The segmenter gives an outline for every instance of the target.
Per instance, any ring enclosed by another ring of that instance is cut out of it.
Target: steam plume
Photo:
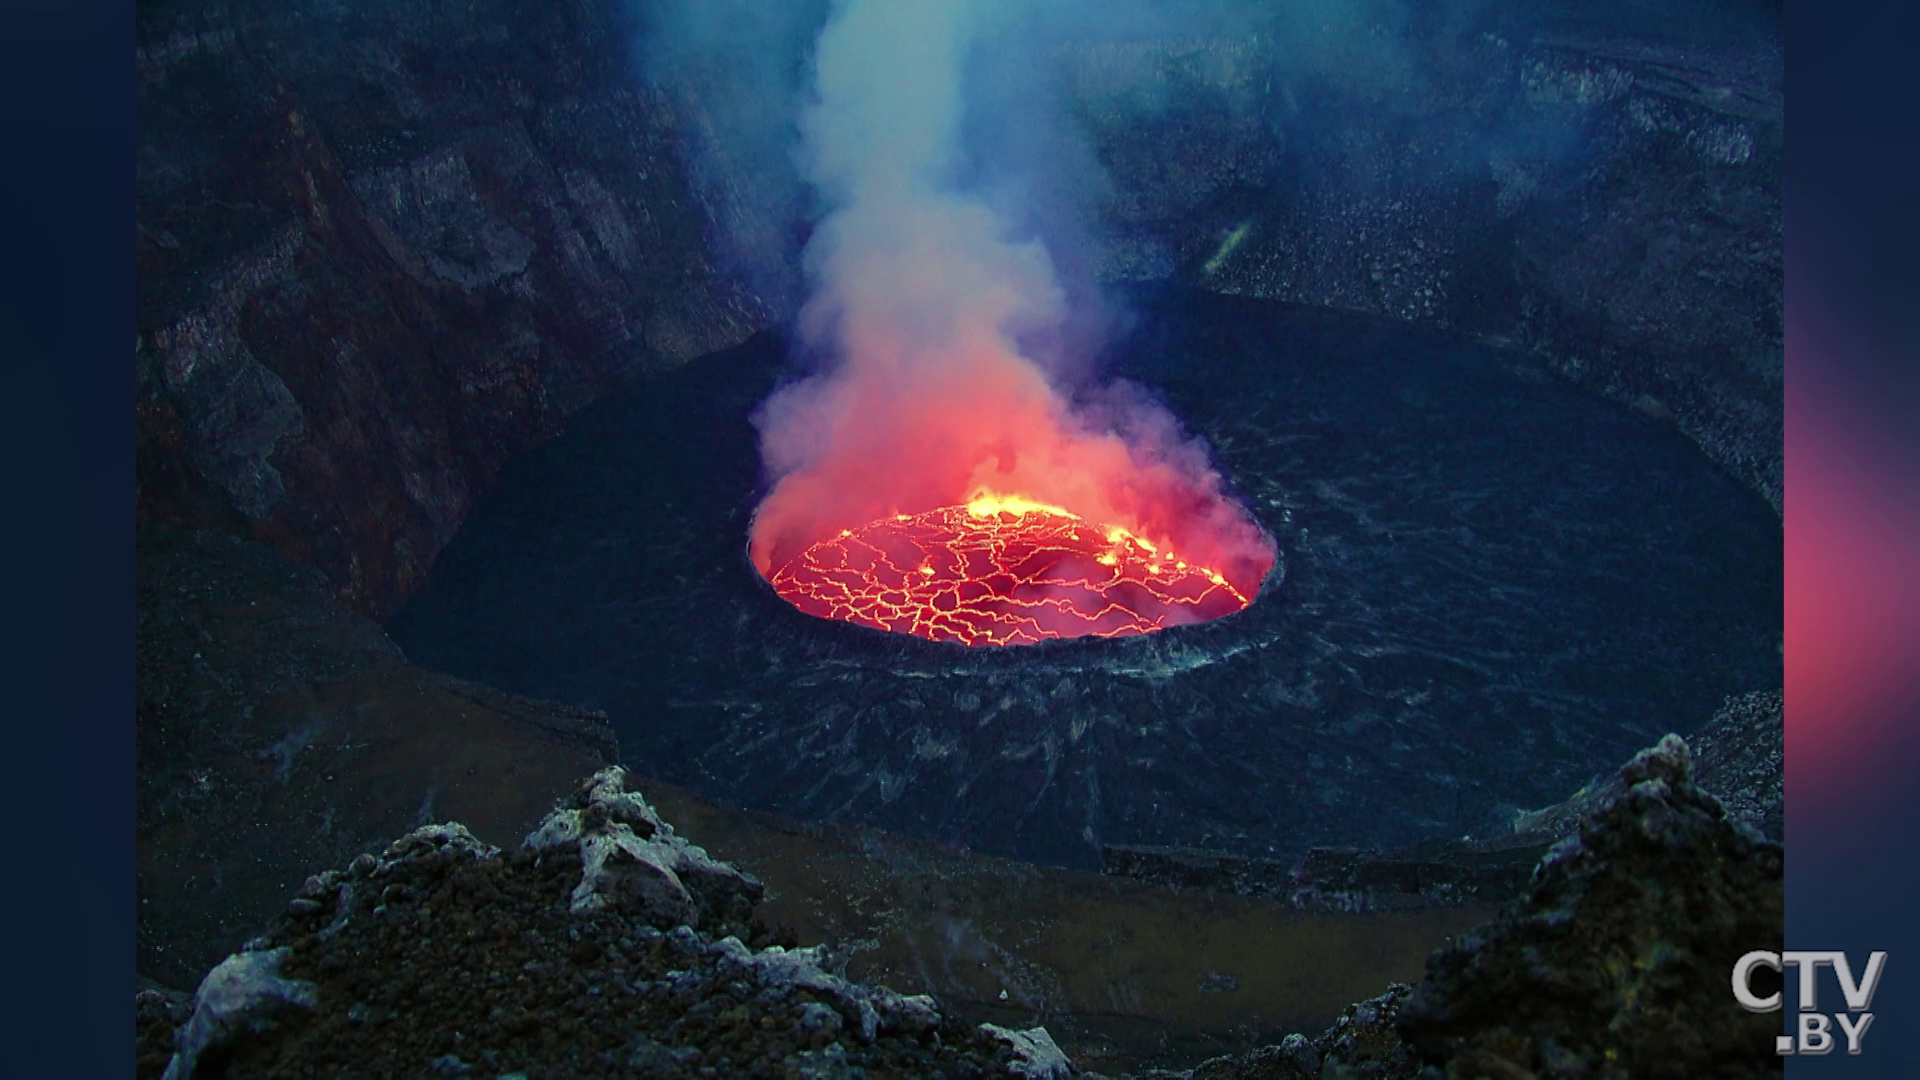
[[[961,0],[847,0],[821,32],[816,52],[815,101],[801,119],[805,176],[832,209],[809,241],[804,260],[811,293],[800,320],[804,339],[834,361],[826,372],[775,393],[759,415],[764,463],[775,481],[754,522],[750,554],[763,573],[771,573],[815,542],[878,518],[959,504],[983,489],[1069,508],[1090,521],[1121,526],[1215,569],[1250,593],[1274,561],[1271,543],[1238,505],[1226,497],[1202,447],[1182,438],[1173,417],[1141,398],[1105,392],[1098,407],[1075,408],[1020,342],[1055,338],[1070,312],[1048,253],[1038,241],[1017,236],[986,201],[957,187],[964,108],[962,71],[984,8]]]

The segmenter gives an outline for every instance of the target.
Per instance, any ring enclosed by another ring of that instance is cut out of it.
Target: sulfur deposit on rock
[[[1016,1075],[1034,1080],[1066,1080],[1074,1074],[1071,1063],[1044,1027],[1016,1031],[993,1024],[984,1024],[980,1026],[983,1032],[1013,1048],[1017,1056],[1011,1067]]]
[[[846,980],[842,959],[826,948],[779,943],[752,914],[763,887],[675,834],[614,767],[591,776],[512,853],[479,842],[460,824],[426,826],[347,866],[310,877],[267,932],[215,969],[200,989],[192,1016],[177,1029],[167,1080],[201,1077],[586,1077],[1066,1077],[1072,1068],[1042,1028],[1013,1041],[944,1018],[934,1000]],[[165,1003],[149,994],[141,1030],[163,1022]]]
[[[202,1056],[224,1048],[245,1035],[271,1029],[276,1017],[292,1009],[311,1009],[316,998],[313,983],[280,977],[280,968],[290,952],[284,947],[234,954],[210,972],[195,995],[193,1013],[176,1035],[178,1050],[163,1074],[165,1080],[182,1080],[193,1075]]]
[[[571,898],[571,911],[583,914],[610,908],[627,910],[662,928],[678,925],[719,926],[746,922],[765,892],[761,882],[711,858],[703,849],[677,836],[639,794],[625,790],[626,770],[616,766],[598,772],[583,783],[566,804],[547,817],[524,843],[529,852],[577,851],[584,870]]]

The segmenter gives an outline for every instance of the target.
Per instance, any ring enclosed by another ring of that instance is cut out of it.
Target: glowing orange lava
[[[1120,527],[1095,525],[1064,509],[1019,497],[980,495],[965,505],[879,519],[812,545],[769,578],[778,594],[805,613],[926,638],[975,646],[1030,644],[1052,638],[1127,636],[1217,618],[1246,608],[1250,599],[1215,571],[1193,564]]]

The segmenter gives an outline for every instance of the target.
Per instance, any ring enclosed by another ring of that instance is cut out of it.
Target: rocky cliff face
[[[677,363],[739,340],[774,316],[756,299],[716,278],[705,256],[705,213],[682,180],[679,130],[689,121],[634,78],[618,5],[238,3],[142,4],[138,24],[139,505],[143,515],[254,536],[319,567],[358,609],[379,616],[415,585],[508,456],[559,430],[567,415],[634,373]]]
[[[1111,279],[1172,278],[1215,290],[1388,315],[1535,351],[1577,382],[1675,424],[1779,510],[1781,469],[1782,258],[1779,174],[1782,112],[1779,47],[1762,39],[1687,45],[1558,32],[1493,19],[1403,40],[1400,51],[1301,59],[1299,42],[1266,38],[1063,50],[1068,97],[1112,183],[1101,232],[1109,239],[1099,273]]]
[[[697,186],[682,165],[718,131],[697,84],[666,95],[635,73],[633,7],[606,0],[538,6],[176,0],[139,10],[139,504],[143,515],[254,536],[319,567],[358,610],[382,616],[415,586],[507,457],[558,430],[571,413],[636,373],[695,358],[790,316],[794,254],[805,227],[786,206],[756,204],[755,164],[707,153]],[[1279,23],[1230,38],[1059,45],[1054,57],[1064,110],[1105,172],[1073,195],[1093,212],[1098,251],[1068,253],[1107,282],[1153,280],[1391,315],[1533,350],[1573,379],[1682,428],[1712,457],[1779,506],[1781,357],[1780,58],[1777,36],[1762,30],[1708,41],[1653,38],[1582,18],[1549,23],[1531,6],[1480,4],[1424,26],[1425,14],[1337,30]],[[715,269],[721,237],[733,272]]]
[[[485,840],[511,841],[528,831],[581,776],[615,759],[614,735],[601,715],[516,697],[411,665],[376,625],[345,608],[318,572],[227,536],[149,524],[138,547],[136,854],[138,973],[164,983],[189,986],[255,929],[315,867],[344,862],[425,821],[456,816]]]

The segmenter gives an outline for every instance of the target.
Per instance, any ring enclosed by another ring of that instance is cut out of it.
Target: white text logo
[[[1835,1047],[1834,1026],[1839,1028],[1849,1054],[1860,1055],[1864,1037],[1873,1019],[1870,1006],[1885,965],[1886,951],[1871,952],[1864,972],[1857,981],[1846,954],[1838,951],[1753,951],[1742,956],[1732,969],[1733,996],[1742,1007],[1753,1012],[1772,1012],[1782,1009],[1782,990],[1763,998],[1753,993],[1751,981],[1755,968],[1766,967],[1783,974],[1786,966],[1798,968],[1798,1000],[1797,1035],[1781,1034],[1776,1040],[1777,1054],[1825,1055]],[[1847,1008],[1830,1016],[1818,1010],[1818,972],[1823,965],[1832,967]]]

